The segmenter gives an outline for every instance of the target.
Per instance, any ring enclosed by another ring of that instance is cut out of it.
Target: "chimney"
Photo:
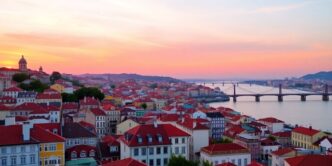
[[[310,130],[312,130],[312,126],[310,124],[309,129]]]
[[[13,116],[6,116],[5,121],[5,126],[14,125],[16,124],[15,117]]]
[[[25,141],[29,141],[30,139],[30,129],[32,128],[32,124],[31,124],[28,122],[23,122],[22,128],[23,134],[23,140]]]
[[[193,124],[193,128],[196,128],[197,124],[196,119],[194,119]]]
[[[153,123],[154,127],[154,128],[158,128],[158,124],[156,118]]]

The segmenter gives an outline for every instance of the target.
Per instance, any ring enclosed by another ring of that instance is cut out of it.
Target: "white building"
[[[189,144],[188,140],[190,135],[178,128],[170,124],[158,124],[155,122],[154,124],[144,125],[140,125],[133,128],[127,131],[120,139],[120,145],[121,159],[130,157],[137,160],[141,161],[146,164],[152,166],[166,166],[171,155],[180,155],[188,159],[189,157]]]
[[[39,164],[39,142],[33,139],[30,139],[30,127],[32,126],[26,125],[12,125],[8,126],[0,126],[0,133],[5,134],[3,133],[7,134],[4,136],[0,136],[0,164],[1,166],[18,165],[25,165],[38,166]],[[23,135],[22,137],[17,137],[20,136]]]
[[[260,145],[261,151],[261,160],[265,160],[266,161],[268,160],[268,156],[274,151],[278,150],[280,148],[280,144],[275,141],[274,141],[270,139],[263,139],[265,140],[261,140],[261,147]]]
[[[249,150],[237,144],[231,143],[227,143],[229,144],[213,144],[208,146],[201,149],[201,161],[208,161],[216,165],[224,163],[230,162],[238,166],[247,166],[250,162],[251,164],[251,156]]]
[[[258,122],[259,122],[267,126],[268,126],[268,130],[272,133],[280,132],[284,131],[284,122],[275,118],[271,117],[266,117],[268,118],[259,119]]]
[[[189,158],[192,159],[197,159],[195,155],[195,153],[200,152],[201,148],[209,145],[209,128],[198,121],[198,119],[184,118],[182,121],[177,123],[177,127],[178,127],[191,135],[189,139]]]
[[[269,160],[269,165],[272,166],[284,166],[285,160],[285,159],[296,156],[296,151],[294,149],[290,148],[281,148],[283,149],[279,149],[276,151],[272,152]]]

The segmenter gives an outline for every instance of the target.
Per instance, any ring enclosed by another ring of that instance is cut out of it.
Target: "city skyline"
[[[138,2],[126,1],[109,1],[101,0],[97,2],[71,1],[73,2],[59,1],[48,2],[42,1],[22,1],[4,1],[0,7],[0,66],[17,68],[17,62],[23,53],[27,59],[29,68],[36,69],[43,65],[45,72],[57,71],[73,74],[96,73],[134,73],[146,75],[157,75],[170,76],[183,79],[188,78],[203,78],[207,79],[230,78],[281,78],[294,76],[298,77],[308,73],[331,70],[332,47],[332,27],[330,6],[332,2],[327,0],[307,1],[256,1],[252,3],[240,1],[192,1],[190,4],[178,1],[142,1]]]

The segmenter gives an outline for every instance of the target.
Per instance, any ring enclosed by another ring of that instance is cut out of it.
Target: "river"
[[[255,97],[238,97],[237,102],[233,102],[232,99],[228,102],[222,102],[210,103],[210,106],[215,107],[223,106],[231,108],[243,114],[251,116],[257,119],[267,117],[274,117],[284,121],[286,124],[299,125],[306,126],[307,127],[311,125],[313,128],[327,131],[332,132],[332,98],[330,95],[330,101],[322,101],[322,96],[307,96],[307,101],[301,101],[300,96],[285,96],[283,102],[278,102],[277,97],[271,96],[260,97],[260,102],[255,102]],[[236,94],[245,93],[247,94],[251,92],[260,93],[277,93],[280,91],[276,88],[265,86],[244,84],[240,84],[236,89]],[[221,85],[223,84],[206,84],[204,85],[213,88],[219,87],[223,91],[227,94],[233,94],[233,85],[229,84]],[[303,92],[303,91],[292,89],[283,89],[282,92],[287,93]]]

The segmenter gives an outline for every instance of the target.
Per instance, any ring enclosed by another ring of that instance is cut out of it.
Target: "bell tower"
[[[19,61],[19,70],[23,72],[28,70],[27,66],[27,62],[24,57],[24,55],[22,55],[21,59]]]

